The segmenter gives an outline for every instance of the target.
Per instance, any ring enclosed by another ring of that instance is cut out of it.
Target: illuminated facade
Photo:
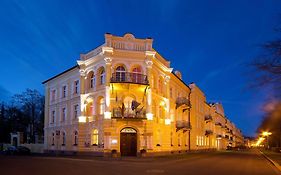
[[[59,150],[65,152],[75,152],[89,154],[109,155],[113,153],[123,156],[137,156],[141,153],[152,154],[162,154],[183,152],[202,149],[224,149],[229,145],[236,146],[243,138],[241,132],[225,116],[221,104],[207,104],[203,92],[194,84],[186,85],[181,79],[181,73],[170,68],[170,63],[152,48],[153,40],[149,38],[145,39],[137,39],[131,34],[126,34],[122,37],[105,34],[105,43],[86,54],[81,54],[76,66],[44,82],[45,88],[45,151]]]

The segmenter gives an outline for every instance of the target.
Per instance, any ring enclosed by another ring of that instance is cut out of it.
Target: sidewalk
[[[278,153],[266,150],[262,150],[261,153],[275,166],[279,169],[280,172],[281,170],[281,153]]]

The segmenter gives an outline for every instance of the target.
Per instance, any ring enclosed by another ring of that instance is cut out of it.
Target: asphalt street
[[[61,157],[39,156],[0,156],[0,175],[7,175],[68,175],[85,174],[89,175],[110,174],[120,174],[124,175],[128,174],[132,175],[139,174],[157,174],[204,175],[211,175],[215,174],[222,175],[276,175],[281,174],[279,171],[256,150],[250,151],[242,151],[203,153],[191,153],[184,155],[170,156],[150,158],[130,158],[132,157],[117,159],[108,158],[78,157]]]

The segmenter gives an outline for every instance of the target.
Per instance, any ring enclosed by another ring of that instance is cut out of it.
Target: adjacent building
[[[218,103],[211,104],[206,102],[205,94],[193,83],[188,85],[182,81],[181,73],[172,69],[169,62],[153,49],[153,38],[141,39],[136,38],[131,34],[126,34],[122,37],[109,34],[105,34],[105,43],[90,52],[81,55],[75,66],[43,82],[45,86],[45,138],[44,143],[46,151],[61,151],[65,153],[108,155],[115,153],[122,156],[136,156],[142,153],[151,154],[165,154],[207,149],[225,149],[229,146],[236,146],[244,143],[241,131],[225,116],[222,105]]]

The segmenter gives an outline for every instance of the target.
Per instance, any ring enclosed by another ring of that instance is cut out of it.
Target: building
[[[221,104],[207,104],[205,94],[193,83],[188,85],[183,82],[179,71],[173,71],[169,62],[153,49],[153,39],[149,38],[143,39],[137,39],[131,34],[126,34],[122,37],[105,34],[105,43],[86,54],[81,54],[76,66],[69,69],[58,75],[43,82],[45,86],[45,138],[44,143],[46,151],[61,151],[65,153],[71,153],[104,155],[117,154],[123,156],[137,156],[141,153],[152,154],[160,154],[175,153],[205,149],[224,149],[228,146],[236,146],[244,141],[240,130],[226,118]]]

